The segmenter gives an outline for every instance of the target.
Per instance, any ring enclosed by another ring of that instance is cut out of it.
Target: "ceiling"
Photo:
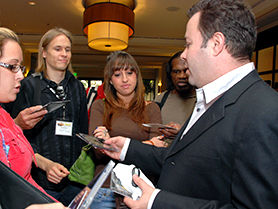
[[[19,35],[23,45],[25,53],[29,53],[36,52],[39,40],[46,31],[56,26],[64,28],[72,32],[74,38],[72,64],[79,77],[102,77],[105,63],[108,53],[90,49],[87,45],[87,40],[82,31],[83,15],[84,8],[82,6],[81,0],[34,0],[36,6],[30,6],[27,0],[1,0],[0,15],[0,26],[7,27],[13,30]],[[186,12],[197,0],[137,0],[137,6],[134,11],[135,15],[135,33],[130,39],[127,51],[135,57],[143,73],[146,77],[151,76],[154,69],[158,69],[176,52],[183,49],[184,41],[185,26],[187,21]],[[278,26],[278,0],[246,0],[246,2],[252,8],[257,20],[258,27],[258,31],[262,31],[274,26]]]

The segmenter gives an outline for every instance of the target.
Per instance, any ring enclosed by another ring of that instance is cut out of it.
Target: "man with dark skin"
[[[164,136],[168,137],[172,137],[177,134],[177,133],[180,128],[189,117],[193,110],[196,99],[195,96],[195,91],[193,87],[188,83],[188,77],[186,73],[188,69],[187,63],[180,57],[183,51],[179,51],[171,57],[167,64],[166,68],[167,82],[167,90],[162,93],[155,98],[155,101],[160,105],[163,124],[166,124],[176,129],[160,129],[160,131]],[[155,145],[157,141],[153,141]]]

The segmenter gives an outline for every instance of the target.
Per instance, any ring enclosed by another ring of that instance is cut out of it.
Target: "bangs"
[[[113,72],[122,70],[126,71],[129,70],[135,72],[136,72],[135,68],[134,67],[129,65],[124,64],[122,65],[118,65],[113,67]]]
[[[130,71],[134,72],[141,77],[140,72],[139,66],[137,64],[135,60],[131,55],[126,52],[120,51],[115,51],[108,56],[108,62],[105,67],[105,73],[104,73],[108,80],[110,80],[115,71]]]
[[[125,71],[129,70],[137,73],[136,68],[132,65],[130,64],[132,63],[127,63],[123,61],[124,62],[117,62],[114,67],[112,67],[113,72],[123,70]]]

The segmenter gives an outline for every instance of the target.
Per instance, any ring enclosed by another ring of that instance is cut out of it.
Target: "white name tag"
[[[62,121],[57,120],[56,122],[55,135],[71,136],[72,136],[72,132],[73,124],[72,122]]]

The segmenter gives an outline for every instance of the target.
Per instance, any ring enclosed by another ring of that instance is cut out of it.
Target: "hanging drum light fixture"
[[[83,5],[85,9],[83,16],[83,29],[84,33],[88,36],[88,46],[94,49],[102,51],[109,51],[122,50],[128,47],[128,41],[129,37],[133,35],[134,31],[134,13],[133,11],[136,6],[136,0],[82,0]]]

